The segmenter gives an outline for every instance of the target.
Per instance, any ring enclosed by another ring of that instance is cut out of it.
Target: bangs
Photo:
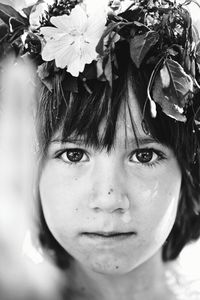
[[[122,107],[124,106],[124,121],[126,124],[127,112],[132,121],[133,133],[137,140],[134,121],[131,115],[128,93],[128,87],[127,72],[124,72],[125,75],[121,76],[116,80],[112,88],[112,90],[107,82],[92,80],[87,83],[87,88],[83,85],[79,85],[79,93],[74,93],[67,91],[67,88],[62,81],[58,82],[54,84],[54,93],[52,94],[47,88],[43,86],[41,92],[41,96],[39,100],[38,113],[38,128],[40,147],[44,153],[52,139],[59,131],[59,138],[64,142],[70,138],[77,139],[81,138],[85,144],[100,149],[105,148],[109,151],[114,144],[115,140],[117,120]],[[100,135],[100,128],[103,123],[103,131]]]
[[[130,107],[131,101],[129,93],[131,87],[136,96],[143,119],[142,126],[145,133],[152,136],[155,140],[172,148],[178,158],[182,152],[183,155],[184,149],[190,149],[189,160],[194,156],[195,141],[192,132],[192,122],[182,123],[170,118],[164,114],[157,104],[157,117],[152,119],[149,103],[147,99],[147,88],[148,82],[151,72],[145,68],[145,72],[137,69],[129,62],[123,69],[118,79],[114,81],[112,90],[107,82],[93,80],[87,81],[87,86],[79,85],[79,93],[68,92],[67,88],[59,77],[55,77],[54,88],[53,94],[43,85],[38,108],[38,128],[40,149],[44,155],[49,144],[56,134],[59,133],[59,138],[62,142],[66,142],[70,138],[83,140],[86,145],[101,149],[105,148],[109,151],[113,146],[115,142],[116,130],[119,113],[124,106],[124,113],[123,117],[125,125],[128,116],[130,118],[134,137],[137,144],[137,130]],[[103,123],[103,131],[100,135],[100,128]],[[125,126],[125,140],[127,135]]]

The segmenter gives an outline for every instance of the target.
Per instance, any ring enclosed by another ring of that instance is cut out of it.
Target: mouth
[[[99,231],[97,232],[84,232],[81,234],[82,236],[93,240],[112,241],[120,241],[131,238],[132,236],[136,235],[136,232],[114,232],[116,231],[108,232],[103,232]]]

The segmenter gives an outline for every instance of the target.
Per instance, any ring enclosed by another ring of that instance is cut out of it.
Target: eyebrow
[[[141,146],[150,144],[155,143],[163,145],[158,140],[154,140],[156,139],[150,137],[146,138],[144,138],[140,137],[136,139],[138,140],[132,138],[125,141],[126,145],[131,146],[129,145],[134,145]],[[85,141],[85,139],[80,137],[81,138],[76,138],[71,137],[64,139],[60,138],[56,138],[52,140],[51,140],[50,144],[55,144],[60,143],[62,144],[69,143],[81,145],[86,144]]]
[[[66,143],[85,144],[85,142],[84,138],[76,138],[71,137],[63,139],[61,138],[56,138],[52,140],[51,140],[50,144],[59,143],[64,144]]]
[[[136,139],[128,139],[127,142],[129,144],[144,145],[148,144],[157,143],[161,144],[159,141],[153,138],[147,137],[149,138],[144,138],[140,137]]]

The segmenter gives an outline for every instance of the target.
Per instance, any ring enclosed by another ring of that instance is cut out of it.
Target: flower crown
[[[55,73],[64,72],[68,91],[78,92],[78,80],[84,82],[87,89],[87,80],[94,79],[107,82],[112,87],[113,82],[118,76],[118,64],[115,49],[124,43],[128,44],[131,60],[137,68],[147,65],[154,65],[148,85],[147,93],[150,104],[152,117],[156,117],[156,104],[160,105],[164,113],[177,121],[186,122],[187,118],[186,113],[189,106],[193,105],[194,95],[200,91],[200,39],[198,30],[192,23],[192,19],[187,7],[192,2],[199,4],[194,0],[187,0],[181,4],[177,4],[176,0],[39,0],[36,4],[25,8],[18,12],[13,7],[0,3],[0,55],[3,59],[9,51],[14,51],[17,55],[23,58],[27,56],[36,61],[39,78],[51,91],[53,87],[52,83]],[[198,108],[194,118],[196,125],[200,125],[200,113]]]

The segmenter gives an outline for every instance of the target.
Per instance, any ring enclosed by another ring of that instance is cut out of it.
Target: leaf
[[[4,23],[0,23],[0,43],[2,43],[4,39],[8,36],[9,32],[9,30],[8,26]]]
[[[119,23],[113,23],[113,22],[109,24],[105,30],[98,43],[96,47],[96,52],[102,56],[104,55],[104,40],[115,28],[119,26]]]
[[[186,122],[186,117],[184,114],[184,110],[190,99],[191,95],[193,91],[193,84],[192,80],[189,75],[187,75],[181,65],[171,59],[165,59],[164,64],[163,62],[162,67],[155,77],[154,82],[152,89],[152,99],[161,106],[164,113],[172,118],[176,119],[177,121]]]
[[[193,24],[192,27],[192,34],[193,40],[196,44],[199,40],[200,36],[199,35],[199,31],[197,27]]]
[[[200,41],[199,41],[196,47],[196,59],[198,64],[200,64]]]
[[[39,66],[38,67],[37,71],[38,75],[40,78],[42,80],[50,76],[50,71],[48,67],[48,62],[46,62],[44,63]]]
[[[32,53],[39,54],[41,51],[42,44],[41,37],[38,35],[31,32],[29,32],[26,37],[25,44],[27,44],[28,48],[28,52],[29,51]]]
[[[174,57],[178,55],[179,54],[175,49],[171,48],[166,51],[170,54],[169,55]]]
[[[180,107],[184,107],[186,103],[186,95],[193,91],[193,84],[192,80],[189,75],[187,75],[182,66],[177,62],[171,59],[166,59],[164,63],[163,68],[161,71],[161,81],[164,82],[164,78],[162,78],[162,71],[167,70],[170,78],[170,82],[169,87],[165,86],[163,86],[163,87],[168,95],[171,95],[170,100],[175,104],[176,104]]]
[[[104,67],[104,73],[106,78],[109,83],[110,87],[112,87],[113,76],[112,67],[112,59],[110,53],[107,58],[107,60]]]
[[[29,17],[31,13],[32,9],[35,5],[30,5],[32,6],[29,6],[25,8],[22,9],[22,10],[27,17],[29,18]]]
[[[10,18],[14,18],[15,19],[19,22],[25,25],[29,24],[28,23],[28,20],[25,18],[17,11],[12,7],[8,5],[0,3],[0,19],[2,19],[8,26]]]
[[[168,96],[164,93],[163,88],[162,82],[160,76],[157,76],[157,77],[154,84],[152,93],[152,97],[155,102],[159,104],[165,114],[170,117],[178,121],[182,122],[186,122],[186,117],[187,116],[183,115],[183,110],[179,109],[177,105],[174,104]]]
[[[63,83],[62,81],[62,85],[64,93],[65,95],[65,91],[69,91],[74,93],[78,93],[78,82],[77,77],[73,77],[71,74],[67,74],[64,78]]]
[[[137,66],[135,67],[139,68],[144,58],[152,46],[154,46],[157,42],[159,38],[159,34],[157,32],[153,31],[149,31],[144,34],[140,35],[136,35],[133,39],[130,40],[130,53],[133,63]]]
[[[9,20],[9,25],[10,31],[11,33],[15,31],[15,30],[21,28],[19,27],[24,28],[24,24],[23,24],[16,19],[11,17]]]
[[[195,111],[194,121],[199,131],[200,129],[200,106],[198,106],[196,113]]]
[[[83,74],[83,78],[84,77],[88,80],[92,79],[97,78],[96,62],[94,61],[90,64],[86,64],[84,70],[82,74]]]

